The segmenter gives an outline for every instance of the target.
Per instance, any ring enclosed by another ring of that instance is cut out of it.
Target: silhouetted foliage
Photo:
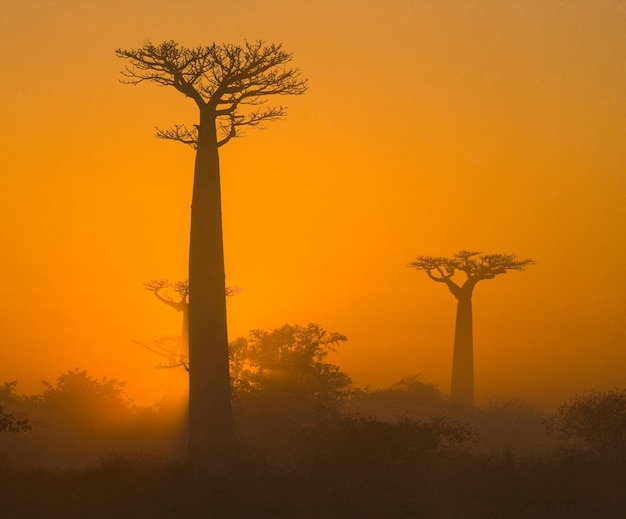
[[[45,390],[39,394],[28,396],[14,394],[12,408],[28,417],[31,430],[28,435],[19,435],[4,442],[5,453],[13,464],[31,467],[42,466],[73,467],[84,466],[95,463],[100,457],[116,452],[166,452],[168,432],[158,422],[153,410],[136,407],[125,394],[123,383],[111,378],[96,379],[88,375],[86,371],[75,369],[59,375],[55,385],[44,382]]]
[[[43,383],[46,388],[42,394],[34,398],[44,407],[51,417],[56,417],[61,420],[80,418],[87,427],[113,422],[121,415],[132,407],[132,403],[124,394],[124,383],[112,378],[105,377],[99,380],[92,377],[84,370],[75,369],[62,374],[57,379],[55,385],[45,381]]]
[[[580,453],[604,460],[619,460],[626,461],[626,390],[611,389],[607,391],[592,392],[585,395],[578,395],[560,406],[555,413],[549,415],[545,422],[549,433],[562,442],[563,448],[570,453]]]
[[[3,406],[14,404],[18,399],[15,393],[16,381],[4,383],[0,390],[0,433],[15,433],[22,432],[32,429],[27,419],[23,418],[17,418],[11,413],[5,410]]]
[[[468,424],[463,424],[449,417],[435,416],[426,421],[414,420],[407,417],[399,417],[393,422],[358,416],[342,418],[336,448],[332,457],[351,456],[355,458],[364,457],[380,457],[382,462],[400,465],[410,462],[412,457],[419,462],[426,456],[443,455],[456,455],[465,452],[479,441],[479,434]]]
[[[423,381],[421,375],[413,375],[404,378],[387,388],[372,390],[368,389],[354,389],[348,405],[348,411],[385,420],[394,420],[401,416],[405,416],[414,419],[427,419],[433,415],[446,413],[448,409],[448,400],[435,385]]]
[[[55,385],[47,384],[42,394],[29,397],[17,394],[15,382],[0,387],[0,403],[16,410],[16,416],[32,409],[33,430],[25,434],[0,435],[0,516],[5,517],[52,517],[75,518],[236,517],[335,518],[426,517],[432,519],[453,517],[614,518],[623,517],[626,510],[626,463],[608,463],[598,456],[579,455],[563,458],[539,453],[528,457],[489,443],[481,448],[484,431],[512,439],[516,428],[522,436],[536,423],[537,413],[522,402],[507,402],[484,408],[442,408],[466,415],[456,418],[441,415],[422,420],[402,415],[387,419],[332,412],[299,428],[295,426],[301,418],[261,412],[247,433],[252,434],[273,416],[293,425],[294,438],[279,432],[276,442],[290,442],[290,451],[275,459],[264,456],[273,453],[261,443],[261,451],[251,441],[245,449],[225,451],[205,472],[190,471],[188,465],[160,458],[156,447],[161,431],[156,420],[146,420],[146,411],[132,405],[115,379],[95,379],[77,369],[61,375]],[[394,408],[398,407],[391,396],[396,395],[402,403],[411,392],[425,402],[436,398],[436,389],[414,377],[406,377],[390,391],[378,390]],[[263,403],[255,398],[268,388],[261,383],[247,405]],[[289,350],[277,335],[272,351]],[[316,352],[313,342],[293,350]],[[294,357],[285,364],[305,366]],[[262,354],[262,364],[277,365]],[[63,418],[59,421],[39,419],[45,417]],[[261,334],[262,338],[273,335],[272,330]],[[322,351],[321,363],[328,363]]]
[[[547,434],[543,422],[546,415],[529,404],[520,400],[513,399],[508,401],[494,402],[487,406],[471,408],[473,409],[453,407],[450,414],[461,420],[465,420],[471,423],[480,434],[481,440],[479,447],[479,453],[505,453],[512,456],[521,456],[544,455],[550,452],[554,446]]]
[[[270,331],[252,330],[247,338],[240,338],[230,344],[230,353],[233,384],[240,396],[283,389],[292,396],[301,395],[297,405],[309,402],[308,407],[323,410],[337,410],[348,395],[351,382],[349,377],[335,365],[324,362],[330,352],[336,351],[336,347],[348,339],[343,335],[327,331],[316,324],[310,323],[305,326],[288,324]]]
[[[511,463],[505,458],[447,454],[432,456],[409,452],[405,462],[403,449],[375,448],[381,438],[412,436],[411,430],[389,432],[385,426],[351,424],[339,443],[347,444],[348,451],[338,450],[339,456],[312,457],[287,466],[271,466],[256,458],[244,455],[231,456],[218,470],[196,473],[189,471],[187,466],[146,457],[126,456],[111,457],[92,467],[78,471],[5,471],[0,489],[1,512],[3,517],[123,518],[144,519],[183,517],[232,518],[357,518],[361,519],[400,518],[514,518],[557,519],[622,518],[626,509],[625,469],[542,459],[533,459]],[[361,434],[364,430],[371,443],[365,446]],[[409,447],[417,441],[407,439],[404,444]],[[356,436],[358,444],[349,443]]]
[[[325,361],[328,354],[347,339],[344,335],[328,332],[318,325],[310,323],[306,326],[296,325],[286,325],[270,331],[252,330],[247,338],[239,338],[231,343],[231,373],[240,432],[242,436],[256,445],[275,451],[286,451],[293,448],[302,430],[311,427],[320,420],[328,420],[337,416],[350,394],[351,384],[350,378],[335,365]]]
[[[5,412],[3,408],[0,405],[0,433],[13,432],[18,432],[23,431],[29,429],[28,422],[24,421],[16,420],[12,414]]]

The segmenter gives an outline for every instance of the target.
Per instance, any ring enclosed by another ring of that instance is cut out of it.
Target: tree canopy
[[[288,324],[273,330],[252,330],[247,338],[238,338],[230,344],[231,374],[235,391],[239,398],[255,398],[284,399],[286,408],[298,408],[300,412],[309,409],[313,414],[323,410],[329,411],[337,410],[349,393],[351,382],[350,378],[335,365],[325,361],[328,354],[334,351],[339,344],[348,340],[344,335],[327,331],[317,324],[310,323],[305,326]]]
[[[243,46],[232,44],[214,44],[190,48],[182,47],[172,40],[156,45],[150,43],[139,49],[117,49],[116,56],[128,59],[130,63],[122,73],[124,82],[135,85],[147,81],[174,88],[194,101],[201,110],[210,109],[216,117],[220,134],[218,146],[222,146],[233,138],[240,136],[243,127],[262,127],[264,122],[279,119],[286,115],[286,108],[281,105],[267,105],[265,97],[273,95],[296,95],[304,93],[307,88],[307,80],[301,77],[299,69],[285,67],[293,59],[291,54],[283,50],[281,44],[267,44],[261,40],[251,42],[246,41]],[[179,141],[196,148],[198,143],[198,129],[196,125],[190,128],[183,124],[177,124],[167,130],[157,129],[157,137]]]
[[[505,274],[508,270],[522,271],[535,262],[531,259],[519,259],[513,254],[483,254],[479,251],[461,250],[451,257],[419,256],[408,265],[417,270],[425,271],[429,278],[437,282],[446,283],[452,290],[456,284],[450,280],[458,270],[467,276],[467,282],[474,284],[481,280],[492,279],[498,275]]]

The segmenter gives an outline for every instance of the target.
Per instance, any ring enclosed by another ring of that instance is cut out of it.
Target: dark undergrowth
[[[22,470],[5,467],[0,471],[0,517],[10,518],[360,518],[621,518],[626,516],[626,466],[619,462],[604,463],[596,459],[557,457],[514,457],[508,452],[486,456],[464,451],[442,451],[416,450],[407,443],[392,446],[377,442],[390,439],[385,433],[366,431],[360,442],[351,436],[355,432],[342,430],[330,445],[328,436],[323,436],[324,448],[314,447],[290,462],[277,464],[259,458],[248,452],[223,459],[203,471],[192,470],[182,463],[141,456],[110,456],[94,466],[77,470],[30,469]]]
[[[112,379],[96,380],[78,369],[60,376],[56,386],[48,384],[43,394],[29,397],[17,394],[14,382],[0,386],[0,403],[3,407],[4,426],[0,433],[0,519],[246,518],[463,519],[619,519],[626,517],[626,389],[576,395],[548,416],[519,401],[494,404],[486,408],[467,409],[451,406],[434,388],[412,377],[387,390],[338,392],[335,384],[322,400],[307,397],[298,383],[264,385],[263,390],[239,394],[234,406],[238,435],[238,448],[215,459],[201,471],[182,462],[186,444],[185,428],[153,409],[138,408],[125,399],[119,383]]]

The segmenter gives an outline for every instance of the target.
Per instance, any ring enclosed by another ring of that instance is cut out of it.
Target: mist
[[[62,4],[9,2],[4,9],[0,51],[7,75],[0,85],[3,100],[0,234],[3,238],[0,387],[0,515],[16,516],[191,517],[406,517],[618,517],[623,513],[626,302],[624,173],[626,12],[619,2],[476,1],[470,7],[454,1],[322,2],[185,2],[184,8],[157,0],[148,9],[116,0],[100,6],[71,0]],[[252,66],[254,81],[229,84],[226,74],[202,85],[187,71],[184,88],[175,76],[141,77],[141,50],[175,61],[179,49],[209,49],[215,41],[224,71],[251,65],[232,49],[274,59],[284,76],[264,76]],[[199,171],[212,174],[211,217],[196,216]],[[206,141],[207,119],[213,120],[211,158],[198,154],[200,136]],[[188,331],[189,290],[196,290],[196,318]],[[219,361],[202,357],[209,337]],[[197,235],[213,237],[198,247]]]

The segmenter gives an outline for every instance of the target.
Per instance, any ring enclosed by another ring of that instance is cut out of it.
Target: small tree
[[[472,315],[472,296],[474,288],[479,281],[492,279],[510,270],[521,271],[534,263],[531,259],[518,260],[514,254],[496,254],[484,255],[480,252],[462,250],[450,258],[427,256],[420,256],[408,265],[418,270],[425,271],[429,278],[436,282],[445,284],[457,300],[457,309],[455,331],[451,388],[451,398],[453,402],[464,405],[473,406],[474,402],[473,334]],[[466,278],[463,283],[458,284],[452,279],[457,271],[462,272]]]
[[[145,82],[171,87],[194,102],[199,112],[199,122],[190,128],[179,124],[168,130],[157,130],[157,137],[181,142],[192,146],[196,150],[192,200],[189,263],[189,458],[197,465],[205,465],[213,454],[219,454],[232,443],[234,434],[231,401],[226,313],[219,154],[219,148],[241,134],[241,128],[259,127],[266,122],[282,118],[286,113],[285,107],[265,105],[266,97],[278,95],[299,95],[306,91],[306,80],[301,78],[299,70],[286,67],[293,57],[278,45],[247,41],[243,46],[228,44],[184,48],[171,40],[157,45],[149,43],[138,49],[116,51],[117,56],[130,62],[123,74],[125,82],[135,85]]]
[[[239,338],[231,343],[231,370],[237,415],[244,425],[243,432],[246,440],[257,447],[279,456],[290,455],[301,446],[302,435],[319,425],[335,420],[351,392],[351,379],[336,366],[328,361],[326,356],[347,339],[344,335],[328,332],[318,325],[310,323],[306,326],[296,325],[285,325],[272,330],[252,330],[246,338]]]
[[[351,382],[350,378],[335,365],[327,362],[326,358],[330,352],[336,351],[336,347],[347,340],[344,335],[327,331],[317,324],[310,323],[306,326],[296,325],[286,325],[270,331],[260,330],[252,330],[247,338],[239,338],[231,343],[231,370],[233,377],[233,385],[241,397],[252,395],[268,395],[272,398],[282,399],[285,405],[292,408],[290,412],[296,412],[304,416],[311,416],[336,411],[348,395]]]

